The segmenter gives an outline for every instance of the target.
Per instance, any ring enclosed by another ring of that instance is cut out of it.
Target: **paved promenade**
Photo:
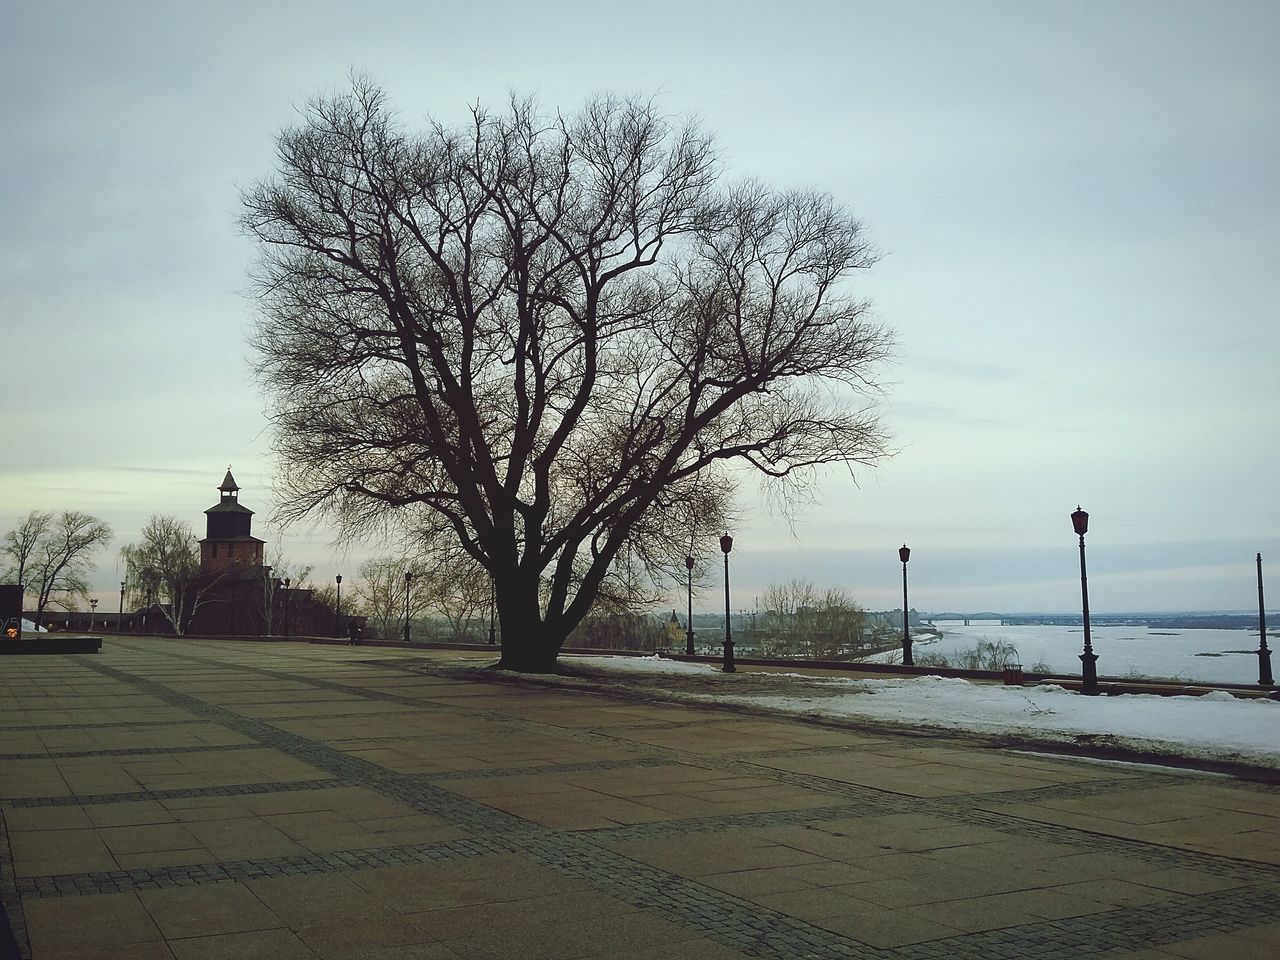
[[[19,956],[43,960],[205,958],[444,960],[827,958],[1270,958],[1280,955],[1280,788],[1211,775],[1098,764],[997,750],[959,739],[868,732],[529,684],[440,675],[460,654],[293,644],[108,639],[100,656],[0,657],[0,891]]]

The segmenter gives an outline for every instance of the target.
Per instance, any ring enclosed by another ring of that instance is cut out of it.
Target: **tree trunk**
[[[496,667],[527,673],[558,673],[557,656],[565,638],[548,628],[542,617],[536,577],[531,584],[522,583],[518,574],[505,584],[499,579],[497,591],[497,608],[501,637],[501,658]]]

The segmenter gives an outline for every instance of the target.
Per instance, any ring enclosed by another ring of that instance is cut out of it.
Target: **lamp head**
[[[733,543],[733,539],[727,532],[720,537],[720,546],[723,553],[729,554],[732,548]]]
[[[1074,530],[1079,536],[1084,536],[1088,529],[1088,524],[1089,514],[1083,510],[1078,506],[1076,511],[1071,514],[1071,518]]]
[[[337,584],[340,585],[343,579],[341,574],[337,575],[336,575],[335,579]]]
[[[687,555],[685,559],[685,565],[687,570],[692,571],[695,565],[694,559],[691,555]]]
[[[901,562],[905,564],[909,561],[910,555],[910,548],[904,544],[898,551]]]

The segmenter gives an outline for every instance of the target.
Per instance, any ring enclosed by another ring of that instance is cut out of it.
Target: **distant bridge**
[[[1258,621],[1256,614],[1213,613],[1170,614],[1090,614],[1090,626],[1140,626],[1179,629],[1241,629],[1256,628]],[[917,622],[932,625],[939,621],[961,621],[968,627],[974,623],[997,623],[1001,626],[1047,625],[1083,627],[1082,614],[1006,614],[984,612],[973,614],[951,613],[917,614]]]

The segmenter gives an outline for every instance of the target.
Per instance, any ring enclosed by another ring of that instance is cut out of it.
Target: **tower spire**
[[[232,474],[230,465],[228,465],[227,471],[223,480],[218,488],[221,493],[221,498],[223,501],[232,500],[238,500],[238,490],[240,489]]]

